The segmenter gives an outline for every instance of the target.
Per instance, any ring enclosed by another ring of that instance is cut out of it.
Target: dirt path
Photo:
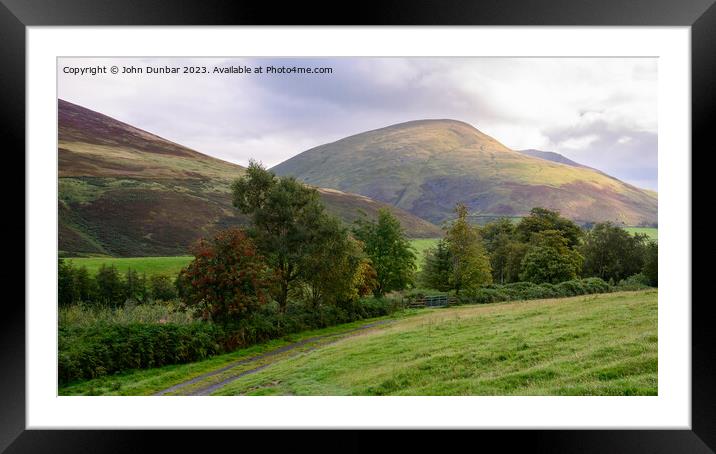
[[[289,344],[263,354],[233,362],[220,368],[175,385],[158,392],[152,395],[159,396],[168,394],[179,395],[190,395],[199,396],[208,395],[236,380],[246,375],[253,374],[274,364],[279,361],[268,362],[249,369],[230,373],[232,369],[248,364],[257,363],[313,343],[319,344],[306,349],[301,349],[282,358],[280,360],[291,358],[314,350],[320,347],[332,344],[357,334],[368,329],[394,322],[394,320],[384,320],[360,326],[343,332],[313,337]],[[227,373],[226,377],[217,382],[213,382],[209,379]],[[319,342],[331,338],[337,338],[327,342]],[[199,384],[204,381],[208,382],[203,385]]]

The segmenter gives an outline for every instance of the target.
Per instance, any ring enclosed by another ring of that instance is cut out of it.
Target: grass
[[[114,265],[120,273],[124,273],[130,268],[141,274],[145,273],[149,276],[155,274],[164,274],[172,277],[177,275],[180,270],[192,260],[193,256],[168,256],[164,257],[97,257],[67,258],[66,260],[73,263],[76,266],[82,266],[86,267],[90,274],[96,274],[102,264],[107,266]],[[439,238],[430,238],[426,239],[413,239],[410,241],[416,251],[418,266],[420,269],[423,259],[423,251],[436,244]]]
[[[323,348],[309,355],[303,355],[280,362],[275,366],[237,380],[219,391],[223,395],[262,395],[269,394],[294,395],[657,395],[657,292],[649,291],[467,307],[433,311],[423,316],[413,317],[382,330]]]
[[[141,274],[145,273],[149,276],[155,274],[164,274],[172,277],[177,275],[181,269],[185,266],[192,260],[193,256],[176,256],[174,257],[136,257],[126,258],[104,257],[72,258],[66,260],[73,263],[76,266],[82,266],[86,267],[90,274],[96,274],[102,264],[107,266],[114,265],[120,273],[124,273],[130,268]]]
[[[428,249],[435,246],[440,239],[441,238],[427,238],[425,239],[414,239],[410,240],[411,246],[415,249],[416,255],[417,270],[420,271],[422,268],[424,261],[424,252]]]
[[[393,323],[362,332],[337,342],[321,344],[292,355],[279,355],[261,364],[267,367],[233,381],[214,393],[222,395],[657,395],[657,290],[647,290],[565,298],[411,311],[412,316],[394,316]],[[286,339],[256,346],[198,363],[140,371],[79,383],[60,389],[60,394],[111,394],[134,395],[149,394],[226,365],[238,358],[254,356],[286,344],[290,340]],[[328,332],[339,333],[368,322],[363,321],[295,336],[292,341]]]
[[[658,228],[648,227],[627,227],[624,229],[633,234],[639,233],[640,234],[646,234],[651,240],[658,241]]]

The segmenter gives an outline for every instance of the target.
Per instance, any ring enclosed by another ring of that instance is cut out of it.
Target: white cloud
[[[582,150],[586,148],[598,139],[597,135],[592,134],[588,135],[579,137],[571,137],[565,140],[558,143],[557,148],[561,150]]]

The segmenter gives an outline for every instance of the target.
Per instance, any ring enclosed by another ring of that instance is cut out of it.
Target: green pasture
[[[183,390],[187,392],[221,380],[222,385],[213,395],[658,395],[657,290],[645,290],[575,297],[418,310],[393,316],[391,322],[328,342],[314,341],[292,351],[259,358],[253,363],[236,363],[237,359],[251,358],[284,346],[289,342],[328,332],[339,335],[367,321],[340,326],[255,346],[201,362],[137,371],[76,383],[60,389],[60,395],[81,394],[148,395],[221,368],[221,373],[191,384]]]

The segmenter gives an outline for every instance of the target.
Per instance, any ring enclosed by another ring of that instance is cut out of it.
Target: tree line
[[[114,265],[101,265],[96,275],[92,276],[84,266],[77,267],[70,261],[60,258],[58,262],[58,303],[60,307],[81,303],[99,305],[114,308],[120,307],[129,301],[141,304],[157,300],[167,301],[177,297],[174,281],[165,275],[158,274],[147,277],[146,274],[139,274],[136,270],[128,269],[124,274],[120,273]]]
[[[90,276],[85,268],[77,268],[60,259],[59,282],[60,306],[83,301],[117,307],[128,301],[143,302],[178,298],[203,319],[227,321],[245,317],[270,303],[276,304],[278,312],[285,313],[290,303],[298,303],[310,309],[333,305],[349,305],[368,295],[380,298],[388,293],[418,286],[459,294],[492,285],[522,282],[555,284],[585,277],[596,277],[612,283],[635,278],[649,285],[657,286],[657,243],[648,241],[646,235],[633,235],[612,223],[600,223],[587,230],[553,211],[537,207],[517,223],[502,218],[480,227],[469,223],[467,206],[457,203],[455,220],[444,226],[445,236],[425,252],[423,270],[417,274],[417,256],[398,220],[387,210],[381,210],[374,221],[364,215],[349,227],[326,211],[317,191],[291,177],[279,177],[252,160],[244,175],[232,184],[233,205],[250,219],[249,227],[224,230],[191,246],[193,259],[173,281],[162,275],[145,276],[129,269],[123,277],[113,266],[102,266],[96,276]]]
[[[470,225],[466,220],[467,208],[459,203],[456,209],[457,219],[446,230],[446,236],[425,253],[425,264],[420,279],[423,286],[443,291],[453,291],[457,294],[464,288],[475,289],[486,285],[525,282],[537,284],[556,284],[581,278],[596,277],[613,284],[631,278],[651,286],[658,286],[658,244],[642,234],[633,234],[610,222],[598,223],[588,230],[548,209],[535,208],[516,224],[505,217],[481,226]]]

